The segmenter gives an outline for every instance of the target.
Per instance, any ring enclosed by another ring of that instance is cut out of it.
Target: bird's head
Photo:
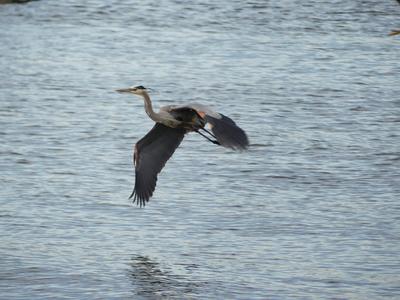
[[[147,91],[147,89],[145,87],[141,86],[132,86],[132,87],[120,89],[115,90],[120,93],[129,93],[141,96],[145,96],[144,95]]]

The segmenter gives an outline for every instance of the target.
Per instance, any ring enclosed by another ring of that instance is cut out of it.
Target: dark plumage
[[[236,150],[243,150],[247,149],[249,142],[245,133],[233,120],[226,116],[215,112],[200,104],[190,104],[183,106],[168,106],[162,107],[158,113],[154,112],[152,106],[151,101],[146,89],[142,85],[130,88],[116,90],[122,93],[132,93],[143,97],[145,102],[145,108],[146,112],[156,123],[152,129],[141,139],[136,144],[134,150],[135,180],[135,187],[130,197],[141,207],[145,205],[152,196],[155,189],[158,175],[168,160],[173,154],[182,141],[185,134],[189,132],[197,132],[211,142],[218,145]],[[208,122],[211,128],[211,132],[204,128]]]
[[[222,114],[220,114],[222,118],[218,119],[211,116],[206,116],[205,118],[206,122],[210,123],[212,132],[215,136],[217,140],[222,146],[227,147],[234,149],[241,150],[245,150],[248,146],[249,142],[247,136],[243,130],[239,127],[236,124],[233,120],[226,116]]]
[[[140,206],[144,206],[146,201],[151,197],[155,189],[158,174],[164,166],[167,161],[172,155],[181,142],[187,130],[182,128],[171,128],[157,122],[152,129],[140,140],[136,143],[134,151],[135,179],[135,187],[130,197],[131,199],[134,195],[134,202],[136,201]]]

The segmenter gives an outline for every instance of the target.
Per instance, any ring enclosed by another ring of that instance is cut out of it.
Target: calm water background
[[[312,298],[373,299],[400,297],[400,102],[399,67],[400,38],[386,36],[390,30],[400,26],[400,6],[394,1],[140,1],[36,1],[21,5],[0,5],[0,299],[308,299]],[[152,95],[155,106],[192,101],[203,102],[234,118],[248,133],[251,143],[250,151],[238,153],[214,146],[197,135],[189,135],[162,172],[154,197],[144,210],[132,205],[128,199],[133,187],[132,145],[152,127],[140,99],[115,93],[114,89],[134,84],[155,88]]]

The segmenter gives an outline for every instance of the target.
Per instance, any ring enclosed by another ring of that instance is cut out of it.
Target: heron
[[[170,105],[161,107],[158,112],[154,111],[148,91],[144,86],[134,86],[127,88],[119,89],[115,90],[120,93],[124,93],[133,94],[141,97],[144,101],[144,107],[147,114],[155,123],[152,129],[134,145],[133,161],[135,168],[135,183],[133,191],[129,198],[133,198],[133,202],[141,207],[145,205],[153,195],[156,186],[157,176],[178,147],[187,133],[192,132],[198,133],[208,141],[214,144],[235,150],[244,150],[248,148],[249,144],[248,138],[245,132],[230,118],[220,113],[216,112],[204,105],[196,103],[192,103],[183,105]],[[210,130],[205,128],[206,124]]]

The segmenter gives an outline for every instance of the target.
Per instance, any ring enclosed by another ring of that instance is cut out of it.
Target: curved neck
[[[147,92],[143,92],[143,96],[145,105],[145,110],[148,116],[155,122],[160,121],[159,114],[155,112],[154,112],[150,98]]]

